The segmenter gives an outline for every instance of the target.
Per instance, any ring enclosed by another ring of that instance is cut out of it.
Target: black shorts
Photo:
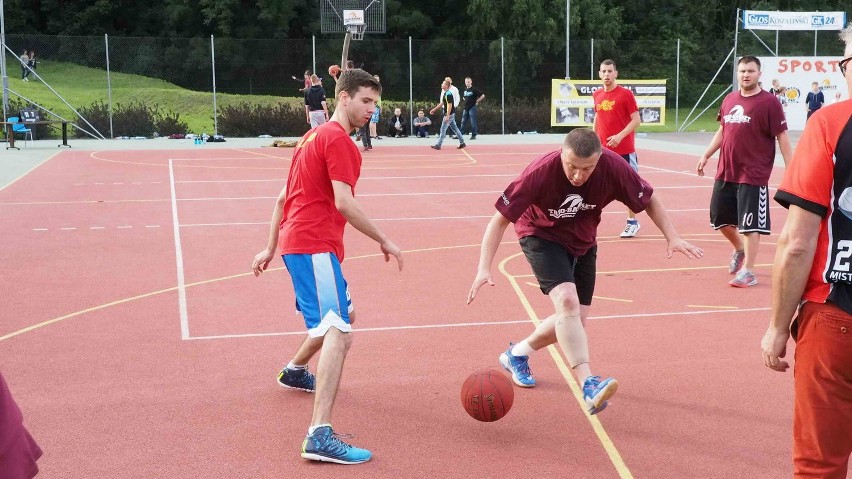
[[[710,207],[710,215],[711,225],[717,230],[725,226],[737,226],[739,233],[757,233],[767,235],[771,232],[768,191],[768,187],[727,182],[720,180],[715,180]]]
[[[568,282],[575,284],[580,305],[591,305],[595,283],[597,246],[592,247],[587,253],[579,257],[575,257],[562,246],[557,243],[532,236],[528,236],[520,239],[520,245],[530,265],[543,293],[548,294],[554,288],[560,284]]]

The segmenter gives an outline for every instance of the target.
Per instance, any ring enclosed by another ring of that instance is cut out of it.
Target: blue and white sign
[[[770,30],[842,30],[846,23],[846,12],[788,12],[743,10],[743,29]]]

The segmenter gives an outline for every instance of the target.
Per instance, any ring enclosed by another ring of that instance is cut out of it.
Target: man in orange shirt
[[[761,342],[764,364],[775,371],[785,371],[790,365],[784,360],[787,341],[792,335],[796,343],[795,357],[793,447],[794,478],[842,479],[847,477],[849,459],[852,452],[852,99],[824,107],[812,113],[774,199],[790,211],[778,242],[772,275],[772,305],[769,326]],[[838,66],[852,91],[852,28],[851,24],[840,34],[845,43],[845,56]]]

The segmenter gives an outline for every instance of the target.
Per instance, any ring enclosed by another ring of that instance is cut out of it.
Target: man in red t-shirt
[[[306,459],[354,465],[371,459],[370,451],[344,443],[332,430],[330,420],[346,354],[351,344],[351,325],[354,321],[353,306],[340,264],[344,259],[343,233],[346,223],[377,242],[387,262],[394,255],[401,271],[403,263],[400,249],[380,231],[354,198],[354,189],[360,174],[362,156],[348,134],[369,122],[381,92],[381,86],[373,76],[359,68],[342,72],[336,86],[337,108],[329,122],[308,131],[296,145],[286,185],[280,194],[274,208],[267,247],[255,256],[252,267],[256,277],[265,271],[279,249],[293,283],[297,310],[304,318],[309,334],[292,360],[279,374],[278,381],[281,386],[316,393],[311,425],[303,443],[301,455]],[[308,360],[321,349],[316,378],[307,369]]]
[[[681,239],[674,229],[664,208],[651,187],[617,154],[602,147],[597,135],[588,128],[574,129],[567,135],[561,149],[543,155],[531,163],[506,189],[495,205],[497,211],[487,226],[482,243],[479,266],[467,300],[469,305],[484,284],[494,284],[490,269],[505,230],[513,222],[523,251],[539,283],[541,291],[550,297],[555,307],[555,313],[540,323],[531,335],[517,344],[510,343],[508,349],[499,357],[501,365],[511,373],[516,385],[531,388],[536,384],[527,362],[531,353],[557,341],[582,386],[588,414],[596,414],[604,409],[619,385],[616,380],[593,375],[589,363],[588,345],[584,325],[588,316],[595,285],[596,261],[596,235],[603,208],[615,199],[637,212],[645,210],[666,238],[668,258],[676,251],[691,258],[703,256],[702,250]]]
[[[761,236],[770,234],[770,214],[768,204],[768,182],[775,160],[775,141],[777,140],[785,165],[792,154],[784,110],[774,95],[758,86],[761,73],[759,58],[744,55],[737,63],[738,91],[728,94],[723,101],[718,117],[721,124],[704,155],[698,160],[697,171],[699,176],[704,176],[704,168],[710,157],[721,148],[710,206],[711,225],[721,232],[734,248],[729,261],[729,273],[736,276],[728,282],[731,286],[743,288],[757,284],[754,268]]]
[[[598,135],[602,144],[622,156],[637,173],[638,171],[638,160],[635,149],[635,130],[641,124],[637,103],[633,94],[629,89],[622,87],[617,84],[618,71],[613,60],[607,59],[600,64],[599,76],[603,83],[603,87],[594,91],[593,98],[595,111],[594,128]],[[634,211],[628,209],[628,218],[625,227],[620,236],[624,238],[635,237],[640,227]]]
[[[796,342],[795,358],[793,448],[794,477],[842,479],[847,477],[849,459],[852,452],[852,272],[852,157],[852,99],[819,109],[810,117],[774,199],[790,211],[779,239],[772,274],[772,303],[770,324],[761,343],[764,365],[778,371],[785,371],[790,365],[784,360],[787,342],[791,334]],[[838,64],[851,92],[852,84],[852,27],[848,27],[840,34],[845,43],[845,58]]]

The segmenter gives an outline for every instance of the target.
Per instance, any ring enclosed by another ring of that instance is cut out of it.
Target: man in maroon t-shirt
[[[567,135],[561,149],[546,154],[533,161],[505,190],[495,204],[497,211],[487,226],[483,239],[478,270],[467,299],[469,305],[484,284],[494,284],[490,269],[505,229],[513,222],[523,251],[534,272],[542,292],[550,297],[556,312],[540,323],[531,335],[517,344],[510,343],[509,347],[500,357],[500,363],[511,373],[514,383],[522,387],[533,387],[535,383],[528,365],[529,354],[557,341],[583,387],[585,401],[590,415],[602,411],[619,385],[616,380],[593,375],[590,368],[587,338],[584,329],[594,291],[596,264],[596,235],[603,208],[615,199],[637,212],[645,211],[666,237],[668,258],[676,251],[690,258],[703,256],[702,250],[681,239],[674,229],[662,204],[653,193],[653,188],[644,180],[616,153],[603,149],[597,135],[590,129],[574,129]]]
[[[625,159],[634,170],[638,172],[638,160],[635,147],[635,130],[641,124],[637,103],[633,94],[629,89],[619,86],[617,82],[618,73],[614,60],[606,59],[600,65],[599,75],[604,87],[594,91],[593,96],[595,113],[594,122],[594,129],[597,133],[603,145],[617,153]],[[620,237],[625,238],[635,237],[640,227],[634,211],[628,209],[628,218]]]
[[[704,155],[698,160],[697,173],[702,177],[707,160],[721,148],[710,207],[711,224],[735,247],[729,261],[729,273],[736,276],[728,283],[732,286],[743,288],[757,284],[754,268],[761,236],[770,234],[770,215],[768,203],[768,182],[775,160],[775,143],[777,139],[785,166],[792,155],[783,108],[774,96],[759,86],[760,60],[752,56],[744,56],[738,61],[737,72],[739,91],[728,94],[723,101],[718,118],[721,124]]]

